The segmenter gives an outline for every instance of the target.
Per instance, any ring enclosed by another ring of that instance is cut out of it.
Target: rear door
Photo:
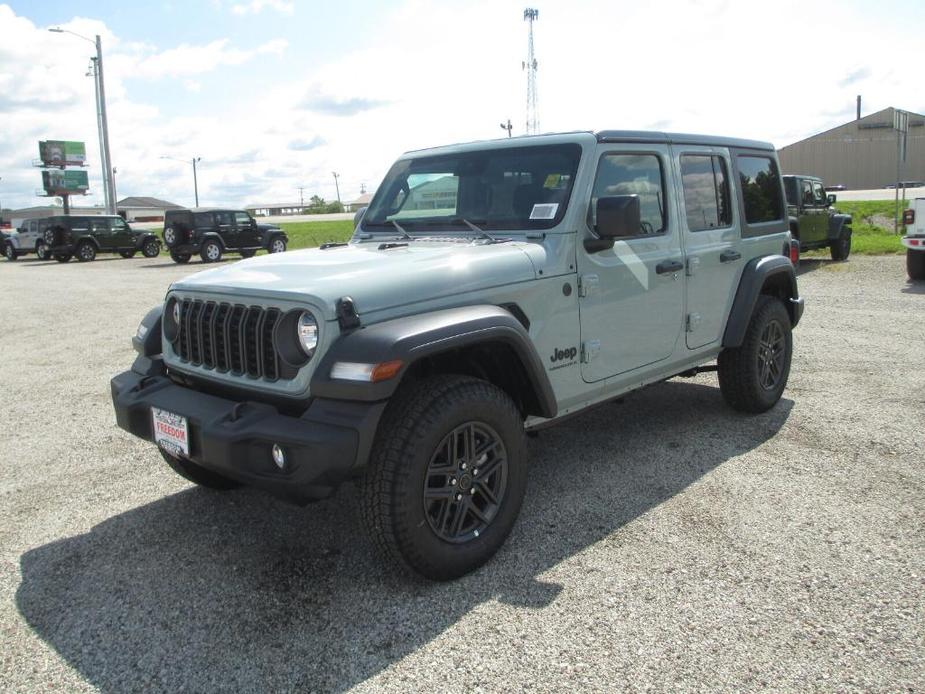
[[[216,228],[221,237],[224,244],[227,248],[239,248],[237,231],[234,223],[234,219],[232,213],[228,211],[217,211],[213,213],[213,217]]]
[[[100,217],[87,220],[86,225],[89,227],[90,233],[98,243],[100,249],[110,251],[116,249],[115,239],[110,224],[110,218]]]
[[[255,247],[259,245],[256,225],[252,218],[245,212],[237,211],[234,215],[238,244],[241,248],[250,247]]]
[[[682,188],[681,213],[685,251],[685,267],[687,290],[685,330],[687,348],[696,349],[720,340],[724,330],[725,318],[731,307],[743,264],[740,242],[740,229],[734,208],[735,192],[732,186],[730,154],[727,149],[698,146],[675,149],[674,162]]]
[[[597,173],[593,187],[586,224],[593,230],[596,201],[601,196],[636,195],[640,200],[641,226],[637,235],[616,241],[612,249],[591,253],[578,245],[578,268],[580,276],[580,298],[582,377],[587,382],[594,382],[664,360],[673,353],[681,331],[683,311],[683,266],[679,223],[671,211],[677,209],[670,194],[672,175],[671,157],[667,144],[599,144]]]

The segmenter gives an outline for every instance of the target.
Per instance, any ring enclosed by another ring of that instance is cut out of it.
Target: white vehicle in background
[[[48,247],[43,237],[47,224],[47,219],[24,219],[21,224],[4,239],[3,252],[8,260],[13,261],[20,256],[30,253],[34,253],[42,260],[48,259]]]
[[[906,227],[906,235],[901,238],[902,245],[906,247],[907,271],[909,278],[913,280],[925,280],[925,198],[917,198],[912,201],[912,208],[904,210],[903,223]]]

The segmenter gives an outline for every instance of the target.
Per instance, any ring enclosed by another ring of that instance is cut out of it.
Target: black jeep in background
[[[821,179],[817,177],[804,175],[783,175],[783,181],[785,190],[791,234],[799,243],[800,251],[829,247],[832,260],[841,261],[847,260],[851,250],[852,220],[851,215],[840,213],[831,206],[837,201],[834,194],[827,195]]]
[[[54,216],[46,219],[43,238],[47,248],[46,254],[60,262],[67,262],[75,255],[80,262],[93,261],[98,253],[118,253],[124,258],[130,258],[140,251],[145,257],[152,258],[160,254],[160,242],[152,232],[134,230],[119,216],[94,215],[96,216]]]
[[[238,252],[244,258],[252,257],[260,248],[272,253],[285,252],[289,238],[278,226],[266,224],[258,224],[246,211],[209,208],[170,210],[166,211],[163,238],[173,260],[178,263],[186,263],[197,252],[204,263],[218,262],[226,251]]]

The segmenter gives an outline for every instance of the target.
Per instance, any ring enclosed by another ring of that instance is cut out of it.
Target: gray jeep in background
[[[832,260],[839,261],[847,260],[850,253],[852,232],[851,226],[852,220],[851,215],[840,213],[832,206],[837,200],[836,195],[826,193],[822,180],[817,177],[805,175],[784,175],[783,178],[787,202],[791,233],[799,243],[800,251],[812,250],[829,247]]]
[[[112,398],[119,427],[157,444],[167,464],[186,479],[215,490],[251,485],[298,504],[326,497],[348,479],[362,487],[362,515],[374,543],[388,555],[429,579],[456,578],[484,564],[505,541],[520,511],[529,471],[525,435],[652,383],[705,370],[717,370],[721,394],[734,410],[759,413],[776,405],[787,383],[793,346],[791,332],[804,310],[789,252],[791,239],[778,160],[771,144],[747,140],[647,132],[606,131],[537,136],[451,146],[407,153],[389,171],[348,243],[253,259],[201,272],[172,284],[163,303],[145,315],[132,342],[138,354],[131,368],[111,379]]]
[[[41,260],[48,259],[48,247],[44,239],[44,233],[47,228],[48,219],[37,218],[23,220],[20,227],[8,234],[3,234],[3,252],[8,261],[13,261],[22,256],[33,253]]]

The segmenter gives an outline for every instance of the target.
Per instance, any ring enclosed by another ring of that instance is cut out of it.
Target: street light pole
[[[199,157],[192,158],[192,162],[194,181],[194,187],[195,205],[198,209],[199,206],[198,191],[197,162],[201,159]]]
[[[67,33],[94,44],[96,50],[95,65],[96,90],[98,117],[98,125],[101,143],[101,161],[106,207],[108,214],[116,214],[116,203],[115,199],[113,170],[110,153],[108,130],[108,121],[106,109],[101,40],[99,35],[95,35],[95,41],[75,32],[57,27],[53,27],[48,30],[54,33]]]

